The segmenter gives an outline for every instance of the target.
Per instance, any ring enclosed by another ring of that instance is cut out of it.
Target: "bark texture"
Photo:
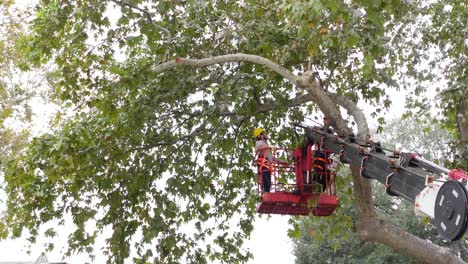
[[[457,122],[459,130],[460,137],[462,141],[468,141],[468,97],[461,102],[460,103],[457,116]]]

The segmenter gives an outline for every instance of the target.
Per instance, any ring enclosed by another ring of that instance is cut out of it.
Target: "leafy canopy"
[[[53,99],[67,107],[56,119],[56,125],[50,133],[33,140],[24,155],[10,162],[5,177],[8,198],[7,225],[1,230],[16,238],[26,229],[31,235],[30,240],[34,242],[40,226],[50,221],[63,221],[64,215],[71,214],[75,228],[68,238],[68,254],[85,251],[91,254],[97,237],[108,227],[115,231],[107,238],[104,251],[111,263],[120,263],[129,258],[133,248],[134,262],[176,263],[184,259],[188,262],[203,263],[217,259],[227,263],[247,261],[252,255],[241,246],[252,230],[256,197],[254,174],[250,165],[252,157],[252,129],[257,126],[265,127],[274,141],[287,145],[293,144],[294,133],[288,127],[288,121],[300,121],[316,107],[312,102],[297,107],[292,99],[305,93],[264,67],[242,62],[208,66],[203,68],[179,67],[163,72],[156,71],[155,67],[177,57],[200,58],[233,53],[255,54],[272,60],[294,72],[314,71],[323,89],[346,95],[355,102],[365,100],[377,106],[375,117],[392,103],[386,93],[400,86],[401,66],[415,66],[411,29],[417,22],[419,3],[403,1],[319,1],[195,1],[118,1],[74,1],[42,0],[36,8],[35,18],[31,23],[32,32],[18,43],[29,59],[26,69],[53,62],[57,69],[49,75],[54,88]],[[56,235],[52,228],[46,235]],[[191,225],[194,231],[184,231]]]

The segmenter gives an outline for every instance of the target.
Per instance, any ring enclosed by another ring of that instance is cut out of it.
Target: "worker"
[[[327,167],[328,165],[328,159],[326,151],[324,151],[319,149],[315,151],[314,152],[313,158],[314,170],[314,176],[313,178],[314,182],[319,184],[318,186],[323,190],[327,184],[327,178],[330,173],[329,172]]]
[[[328,154],[323,148],[322,143],[317,144],[317,148],[314,152],[313,157],[314,175],[313,179],[315,183],[317,183],[319,188],[323,190],[327,184],[327,179],[330,174],[328,170],[329,161],[328,158]],[[323,125],[322,130],[328,133],[333,133],[331,126],[331,120],[327,116],[323,116]]]
[[[328,133],[333,133],[333,129],[329,126],[331,126],[331,120],[326,116],[324,116],[323,119],[323,130],[327,132]]]
[[[273,160],[271,151],[271,147],[268,145],[267,140],[268,138],[266,132],[263,128],[256,128],[253,133],[253,135],[256,141],[255,146],[255,152],[258,170],[258,173],[262,175],[262,192],[270,192],[271,184],[271,167]]]
[[[323,126],[327,128],[330,126],[330,121],[328,117],[326,116],[324,116],[323,119]]]

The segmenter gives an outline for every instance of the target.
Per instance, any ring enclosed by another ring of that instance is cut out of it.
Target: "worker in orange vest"
[[[262,175],[262,192],[270,192],[271,184],[271,167],[273,163],[273,160],[271,148],[268,144],[267,141],[268,138],[266,132],[263,128],[256,128],[253,133],[253,135],[256,141],[255,146],[255,153],[258,171],[258,173]]]

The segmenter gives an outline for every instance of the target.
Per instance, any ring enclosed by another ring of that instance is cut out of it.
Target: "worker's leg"
[[[263,180],[263,191],[266,192],[270,192],[271,184],[271,172],[270,170],[266,170],[262,172]]]

